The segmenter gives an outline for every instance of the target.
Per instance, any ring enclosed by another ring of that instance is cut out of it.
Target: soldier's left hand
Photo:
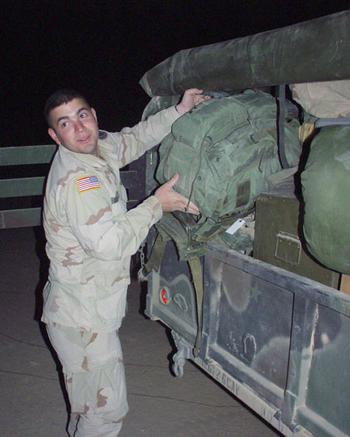
[[[192,89],[187,89],[184,93],[180,102],[176,107],[177,111],[181,114],[183,114],[189,111],[202,102],[206,100],[208,100],[212,97],[203,94],[203,90],[196,88],[190,88]]]
[[[198,215],[200,212],[197,206],[185,197],[175,191],[173,188],[178,180],[180,175],[176,174],[169,180],[162,185],[155,191],[155,195],[158,199],[164,212],[180,211],[185,212],[191,214]]]

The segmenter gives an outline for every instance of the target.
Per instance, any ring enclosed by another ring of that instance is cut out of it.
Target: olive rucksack
[[[270,95],[260,91],[247,90],[242,94],[209,100],[181,117],[173,124],[171,133],[164,139],[159,148],[160,160],[156,175],[159,182],[163,183],[177,173],[181,176],[175,189],[195,203],[201,211],[200,217],[196,219],[191,215],[179,212],[165,213],[157,226],[158,234],[145,269],[145,273],[159,269],[167,241],[171,238],[176,244],[180,259],[188,261],[195,290],[197,313],[197,334],[194,345],[193,356],[198,356],[201,342],[202,326],[203,274],[199,256],[206,254],[206,242],[231,225],[236,218],[247,215],[252,208],[258,194],[269,188],[268,177],[281,170],[277,141],[277,115],[275,99]],[[284,137],[284,146],[283,159],[290,166],[297,164],[300,153],[298,134],[299,123],[295,120],[281,120]]]
[[[171,133],[163,140],[159,149],[160,159],[156,177],[161,184],[170,179],[175,173],[179,173],[180,177],[175,189],[195,203],[202,213],[197,219],[187,214],[178,212],[165,214],[157,226],[158,231],[176,242],[181,259],[187,259],[191,256],[204,254],[205,250],[205,243],[233,223],[236,218],[246,215],[253,207],[257,195],[268,188],[267,177],[281,170],[278,154],[276,103],[272,95],[259,91],[248,90],[241,94],[222,98],[216,98],[201,104],[192,111],[179,118],[173,125]],[[298,162],[300,147],[298,136],[299,123],[295,120],[284,121],[285,153],[289,165],[293,166]]]

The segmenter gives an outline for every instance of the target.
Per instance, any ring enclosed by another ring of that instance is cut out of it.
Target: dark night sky
[[[101,127],[111,130],[117,130],[124,126],[138,121],[149,98],[137,83],[145,71],[181,49],[204,45],[264,31],[347,9],[350,1],[330,0],[215,0],[135,0],[131,1],[81,0],[2,0],[0,20],[1,43],[2,47],[1,64],[0,146],[50,143],[42,117],[42,107],[48,94],[61,87],[73,87],[85,94],[97,111]]]

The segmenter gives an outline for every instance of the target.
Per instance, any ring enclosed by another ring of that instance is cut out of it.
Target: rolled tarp
[[[253,35],[195,48],[187,49],[178,52],[146,72],[139,83],[150,97],[178,95],[188,88],[196,87],[212,91],[231,91],[284,84],[331,80],[350,79],[350,9],[342,12]]]

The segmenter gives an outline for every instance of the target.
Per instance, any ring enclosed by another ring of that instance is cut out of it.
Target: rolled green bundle
[[[180,95],[185,89],[196,87],[213,91],[218,90],[231,91],[249,88],[258,88],[288,83],[294,83],[346,79],[350,79],[350,12],[349,10],[266,32],[213,44],[180,51],[168,58],[145,73],[139,83],[149,96],[161,96]]]
[[[301,175],[303,198],[305,204],[303,230],[308,249],[317,260],[327,267],[342,273],[350,274],[350,147],[350,126],[332,126],[322,128],[312,141],[310,153],[304,170]]]

